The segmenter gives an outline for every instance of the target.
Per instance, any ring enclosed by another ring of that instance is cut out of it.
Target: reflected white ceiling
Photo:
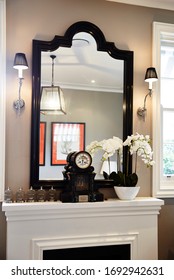
[[[56,55],[54,69],[54,85],[58,85],[62,88],[83,89],[102,91],[115,92],[123,92],[123,61],[114,59],[106,52],[97,51],[97,48],[95,40],[89,33],[80,32],[74,36],[73,41],[72,48],[67,48],[61,47],[57,50],[51,53],[49,52],[42,52],[42,68],[41,75],[42,85],[51,85],[52,77],[52,60],[49,55],[53,54]]]

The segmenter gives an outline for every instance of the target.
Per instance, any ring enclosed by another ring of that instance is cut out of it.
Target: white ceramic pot
[[[136,197],[138,193],[140,188],[139,186],[135,187],[128,187],[122,186],[124,187],[118,186],[114,186],[114,189],[119,199],[124,200],[132,200]]]

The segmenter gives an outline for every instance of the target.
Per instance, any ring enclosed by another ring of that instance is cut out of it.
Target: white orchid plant
[[[135,186],[138,181],[138,177],[136,173],[137,169],[137,157],[140,156],[142,160],[148,168],[154,164],[153,157],[153,152],[150,143],[151,141],[149,135],[141,135],[137,133],[134,135],[128,136],[124,143],[120,138],[116,137],[110,138],[106,140],[98,141],[94,141],[89,144],[86,149],[91,155],[93,157],[97,151],[101,150],[105,151],[104,152],[101,159],[103,161],[108,160],[110,163],[110,157],[115,154],[117,155],[117,170],[112,172],[108,174],[104,171],[103,174],[105,179],[111,179],[114,181],[114,185],[121,186]],[[128,147],[128,152],[127,165],[125,169],[125,174],[121,170],[121,164],[123,149],[124,145]],[[133,173],[131,174],[128,173],[129,167],[129,155],[135,155],[135,168]]]

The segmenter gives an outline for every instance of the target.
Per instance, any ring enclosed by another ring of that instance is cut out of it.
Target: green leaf
[[[103,172],[104,179],[109,179],[109,175],[104,171]]]
[[[114,181],[114,185],[117,186],[128,186],[132,187],[136,185],[138,181],[138,177],[136,173],[131,174],[127,175],[126,176],[123,172],[119,171],[117,172],[119,173],[113,172],[109,175],[109,179],[112,179]]]
[[[138,177],[136,173],[135,173],[128,175],[126,178],[126,186],[135,186],[136,185],[138,181]]]

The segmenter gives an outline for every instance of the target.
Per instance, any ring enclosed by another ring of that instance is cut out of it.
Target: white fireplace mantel
[[[108,245],[127,244],[131,244],[131,259],[158,259],[158,215],[162,205],[164,204],[163,200],[152,198],[140,198],[130,201],[126,201],[115,199],[102,202],[88,203],[63,203],[59,202],[29,203],[3,203],[2,208],[5,212],[7,223],[7,259],[43,259],[43,250],[66,248],[72,248],[92,246]]]

